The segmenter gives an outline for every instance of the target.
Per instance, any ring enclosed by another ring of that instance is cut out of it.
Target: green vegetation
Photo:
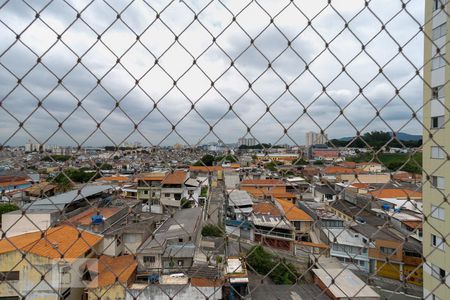
[[[183,198],[181,200],[180,206],[181,204],[181,208],[191,208],[192,206],[192,205],[191,201],[187,200],[189,199]]]
[[[228,162],[235,163],[239,161],[232,155],[228,154],[229,155],[217,156],[215,159],[216,162],[220,162],[221,163],[226,161]]]
[[[194,166],[212,166],[214,165],[215,157],[213,155],[207,154],[206,153],[200,160],[195,163],[194,162]]]
[[[302,158],[298,158],[300,159],[294,159],[292,162],[293,165],[308,165],[309,163],[309,162]]]
[[[247,262],[251,267],[255,271],[260,274],[267,275],[270,271],[269,277],[273,280],[275,284],[288,284],[290,285],[295,284],[299,275],[294,265],[286,262],[282,260],[279,264],[279,259],[274,255],[270,254],[269,252],[265,251],[263,247],[258,245],[253,247],[249,252],[249,254],[247,258]]]
[[[325,163],[321,160],[317,160],[312,163],[315,165],[322,165]]]
[[[96,165],[100,170],[112,170],[113,168],[114,167],[110,164],[106,163],[97,162]]]
[[[283,165],[283,163],[278,161],[272,161],[268,163],[265,166],[265,168],[273,172],[277,171],[276,166]]]
[[[374,159],[374,153],[365,153],[359,155],[355,157],[349,158],[346,160],[356,162],[367,162],[371,161],[375,162],[379,162],[386,166],[389,170],[394,171],[400,170],[418,174],[422,173],[422,153],[414,153],[410,158],[410,154],[400,153],[379,153]],[[402,169],[401,166],[407,161],[408,161]]]
[[[353,141],[349,140],[340,140],[334,139],[329,142],[329,146],[340,147],[347,147],[366,148],[368,144],[371,147],[376,151],[382,147],[395,147],[402,148],[403,146],[410,147],[420,147],[422,143],[422,140],[416,141],[402,141],[402,145],[396,140],[392,140],[390,143],[391,137],[391,133],[387,132],[379,131],[372,131],[365,134]]]
[[[283,146],[277,145],[273,145],[270,143],[261,143],[263,144],[258,144],[254,146],[249,146],[243,145],[239,146],[239,149],[244,149],[242,150],[249,149],[267,149],[271,148],[274,149],[279,148],[283,148]]]
[[[216,225],[210,224],[204,225],[201,232],[202,236],[218,237],[222,237],[223,235],[223,229],[220,227]]]
[[[208,186],[203,186],[201,189],[200,197],[205,197],[206,199],[208,192]]]
[[[84,183],[98,179],[101,176],[96,172],[91,172],[86,168],[75,169],[73,168],[69,168],[64,170],[64,175],[62,172],[55,176],[48,177],[48,181],[57,184],[57,191],[64,192],[70,190],[72,185],[71,181],[78,183]]]
[[[235,156],[228,154],[229,155],[215,156],[209,154],[205,154],[200,160],[193,164],[195,166],[212,166],[217,164],[221,164],[226,161],[229,162],[234,163],[239,161],[234,157]]]
[[[4,204],[0,204],[0,225],[1,223],[1,218],[2,214],[17,210],[19,209],[19,207],[13,204],[6,203]]]
[[[46,156],[42,158],[42,161],[55,161],[64,162],[68,160],[72,159],[72,156],[68,155],[49,155],[51,156]]]

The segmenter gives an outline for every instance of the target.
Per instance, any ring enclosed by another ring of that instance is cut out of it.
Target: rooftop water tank
[[[95,215],[91,217],[92,224],[95,225],[101,224],[103,221],[103,216],[101,215]]]

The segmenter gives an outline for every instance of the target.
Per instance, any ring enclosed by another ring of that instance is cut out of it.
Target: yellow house
[[[102,236],[67,225],[56,227],[50,228],[44,232],[37,231],[6,238],[0,240],[0,278],[0,298],[4,297],[10,299],[22,299],[25,295],[27,299],[81,299],[84,289],[84,285],[76,267],[94,255],[95,251],[99,251],[102,244]]]
[[[127,287],[133,282],[137,268],[137,263],[132,255],[125,255],[123,256],[114,257],[106,256],[102,256],[92,264],[88,264],[88,269],[92,277],[92,281],[88,284],[87,289],[88,299],[122,300],[126,299]]]

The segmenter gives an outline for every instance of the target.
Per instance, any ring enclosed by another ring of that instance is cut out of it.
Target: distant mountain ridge
[[[422,135],[416,135],[400,132],[395,135],[397,135],[397,139],[401,141],[418,141],[422,140]],[[354,139],[354,137],[344,137],[336,139],[336,140],[344,142],[348,142]],[[388,133],[392,136],[392,132]]]

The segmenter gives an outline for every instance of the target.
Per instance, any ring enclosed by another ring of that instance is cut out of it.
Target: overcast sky
[[[86,8],[89,1],[72,0],[68,3],[56,1],[45,7],[36,20],[36,13],[46,5],[46,1],[10,1],[0,8],[0,144],[18,145],[26,143],[32,136],[40,143],[74,145],[76,141],[85,145],[103,145],[139,141],[146,145],[188,143],[192,145],[221,140],[228,144],[247,134],[247,126],[253,136],[262,142],[273,143],[303,144],[306,131],[324,131],[331,137],[353,136],[357,130],[391,130],[420,134],[423,126],[416,120],[410,120],[414,109],[421,119],[422,81],[415,73],[423,64],[423,37],[418,30],[423,21],[423,0],[410,0],[403,11],[398,0],[372,0],[367,8],[362,0],[327,1],[221,1],[172,1],[148,1],[153,7],[139,1],[108,1],[112,7],[99,0]],[[375,109],[379,109],[382,120],[375,115]],[[386,30],[381,30],[382,22],[387,23]],[[21,121],[28,132],[18,127]],[[76,20],[78,9],[82,18]],[[23,78],[21,84],[17,84],[17,78]],[[396,88],[400,90],[399,96],[395,96]],[[398,53],[401,45],[404,55]],[[384,74],[378,74],[381,65]]]

